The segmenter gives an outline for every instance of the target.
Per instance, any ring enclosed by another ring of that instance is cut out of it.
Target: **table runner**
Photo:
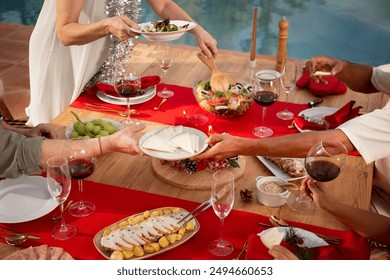
[[[261,125],[262,107],[254,103],[251,107],[245,114],[239,117],[226,119],[220,118],[206,112],[200,107],[196,101],[191,88],[184,87],[173,85],[168,85],[169,89],[174,91],[175,95],[167,100],[158,112],[152,109],[158,105],[161,100],[157,95],[150,100],[141,104],[131,105],[131,109],[135,109],[141,113],[132,117],[142,120],[157,122],[169,125],[173,125],[182,124],[188,126],[194,126],[190,123],[184,122],[183,111],[185,111],[187,117],[197,114],[202,114],[208,117],[209,121],[206,125],[197,126],[195,127],[207,133],[208,125],[212,125],[214,131],[218,133],[227,132],[234,135],[250,138],[258,138],[252,134],[252,128]],[[281,120],[275,116],[278,111],[284,110],[285,106],[285,102],[279,101],[267,108],[265,124],[274,130],[274,136],[279,136],[298,132],[297,128],[287,128],[291,124],[293,120]],[[96,96],[97,86],[92,86],[84,93],[77,98],[70,106],[83,109],[90,110],[86,107],[85,103],[98,103],[105,106],[121,110],[125,110],[127,106],[121,105],[114,105],[102,101]],[[308,108],[307,104],[299,104],[289,103],[288,107],[295,115],[301,111]],[[161,89],[162,85],[158,85],[157,92]],[[105,112],[108,114],[117,114],[114,112]]]
[[[17,231],[24,232],[41,236],[40,240],[29,240],[21,245],[23,247],[43,245],[61,247],[77,259],[87,259],[94,260],[105,259],[94,246],[93,241],[95,234],[105,227],[126,217],[134,214],[161,207],[181,207],[190,211],[200,204],[199,203],[135,190],[112,186],[85,180],[84,185],[84,198],[96,204],[96,211],[93,215],[83,218],[76,218],[65,212],[65,221],[74,225],[78,228],[78,234],[70,240],[62,241],[57,241],[50,236],[50,229],[59,223],[52,222],[50,218],[58,213],[58,209],[36,220],[17,224],[1,224],[1,226]],[[200,229],[197,234],[188,241],[174,249],[154,257],[156,259],[232,259],[238,254],[244,243],[252,235],[264,230],[258,223],[268,223],[267,217],[243,211],[233,210],[225,220],[224,237],[233,243],[236,249],[232,254],[226,257],[216,257],[209,253],[207,247],[209,242],[217,238],[219,234],[219,220],[211,208],[197,217],[200,224]],[[342,231],[327,229],[309,225],[299,224],[301,228],[304,228],[328,235],[337,236],[345,240],[338,248],[347,257],[351,259],[368,259],[368,245],[365,239],[348,231]],[[69,199],[78,200],[78,193],[77,188],[73,188]],[[252,245],[251,250],[257,250]],[[74,180],[73,185],[77,185]]]

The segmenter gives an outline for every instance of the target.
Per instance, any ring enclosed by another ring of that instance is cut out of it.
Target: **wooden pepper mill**
[[[289,24],[285,16],[279,22],[278,27],[279,25],[279,32],[278,36],[279,40],[278,41],[278,45],[276,57],[276,63],[275,70],[281,73],[283,61],[287,58],[287,48],[288,30]]]

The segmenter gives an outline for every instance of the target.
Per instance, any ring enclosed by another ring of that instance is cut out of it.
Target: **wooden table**
[[[115,153],[99,156],[96,170],[88,179],[97,182],[185,199],[200,202],[209,199],[209,190],[190,190],[173,186],[163,181],[156,176],[152,168],[152,158],[147,156],[131,156],[126,154]],[[313,215],[301,214],[289,209],[287,205],[277,208],[273,208],[262,206],[256,201],[255,192],[255,177],[262,175],[273,175],[256,157],[243,157],[246,161],[246,169],[243,176],[236,183],[236,200],[234,208],[267,216],[276,215],[282,218],[325,227],[343,230],[347,228],[330,215],[321,209],[317,209]],[[324,190],[338,200],[355,207],[368,210],[370,202],[373,170],[373,164],[366,165],[361,157],[349,156],[344,171],[334,182],[324,184]],[[196,57],[197,48],[186,46],[173,45],[175,54],[174,63],[168,74],[168,83],[187,87],[191,87],[194,80],[201,76],[210,74],[209,69]],[[143,75],[157,75],[162,73],[156,62],[156,43],[141,41],[136,44],[133,54],[133,58]],[[345,94],[340,96],[327,96],[321,106],[341,106],[351,99],[357,100],[357,105],[363,106],[363,110],[367,112],[380,107],[382,100],[382,93],[367,95],[349,91]],[[221,50],[217,60],[218,67],[223,71],[249,75],[248,61],[249,55],[245,53],[226,51]],[[120,121],[123,117],[69,107],[52,122],[63,129],[75,120],[70,110],[77,112],[82,119],[90,117],[99,118],[107,118]],[[267,69],[274,69],[275,63],[274,57],[264,56],[257,56],[257,64],[256,71]],[[293,103],[305,103],[316,98],[308,92],[304,91],[299,94],[293,93],[290,98]],[[245,202],[240,198],[239,190],[247,188],[253,191],[254,196],[252,202]],[[0,243],[0,259],[16,249]],[[157,123],[147,122],[147,129],[137,134],[138,139],[143,134],[162,125]],[[283,92],[279,100],[284,100]],[[192,176],[184,172],[182,176]]]

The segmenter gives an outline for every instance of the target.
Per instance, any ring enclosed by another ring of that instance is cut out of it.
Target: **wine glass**
[[[324,138],[313,146],[309,151],[305,159],[305,167],[308,174],[314,179],[320,182],[327,182],[335,179],[340,173],[344,166],[347,154],[348,153],[346,147],[338,140],[331,138]],[[291,193],[287,200],[288,205],[295,211],[305,213],[311,213],[314,211],[315,205],[309,198],[301,193],[298,195],[294,193]]]
[[[265,72],[257,75],[258,82],[259,88],[253,91],[253,98],[256,103],[262,106],[263,110],[262,111],[262,125],[253,129],[252,132],[255,136],[263,138],[264,137],[268,137],[273,135],[273,129],[269,128],[264,125],[265,124],[266,108],[276,102],[278,98],[278,90],[279,90],[277,82],[278,78],[274,73],[269,72]]]
[[[286,59],[283,63],[281,75],[280,79],[280,83],[284,90],[286,95],[286,99],[285,108],[284,110],[277,113],[277,117],[284,120],[289,120],[293,119],[294,114],[288,110],[288,100],[290,93],[294,88],[296,83],[297,78],[298,66],[296,62],[295,61]]]
[[[167,42],[159,42],[158,47],[158,62],[160,67],[163,71],[163,79],[164,87],[162,91],[157,92],[157,95],[162,98],[168,98],[173,96],[174,92],[170,90],[167,89],[167,85],[166,78],[168,69],[171,67],[173,58],[172,55],[172,51],[169,43]]]
[[[114,87],[118,95],[122,96],[122,97],[126,98],[127,104],[127,115],[126,119],[122,120],[121,122],[124,126],[128,126],[134,123],[139,123],[139,121],[131,118],[130,101],[130,97],[135,97],[139,95],[141,90],[141,79],[140,75],[135,68],[133,63],[126,61],[118,61],[115,66],[114,77]]]
[[[222,170],[214,173],[213,176],[214,180],[211,191],[211,196],[212,206],[216,215],[220,218],[220,235],[219,239],[215,240],[210,243],[208,248],[211,253],[217,256],[226,256],[233,252],[234,248],[233,244],[223,239],[223,232],[224,220],[230,212],[233,206],[234,202],[235,192],[234,175],[230,172]]]
[[[95,169],[96,163],[96,158],[93,154],[91,149],[85,140],[79,140],[75,139],[69,141],[65,146],[63,150],[62,155],[68,159],[69,165],[70,175],[72,179],[77,179],[79,188],[80,200],[77,202],[73,203],[69,209],[70,214],[76,217],[83,217],[91,215],[95,210],[95,205],[91,202],[83,200],[83,180],[92,174]]]
[[[66,240],[71,238],[76,235],[77,231],[76,227],[72,225],[66,224],[64,218],[63,213],[64,209],[63,205],[70,193],[71,187],[71,180],[69,167],[67,159],[63,157],[52,157],[47,160],[47,181],[48,189],[52,197],[60,204],[61,214],[61,224],[57,226],[52,229],[51,234],[54,239],[61,240]]]

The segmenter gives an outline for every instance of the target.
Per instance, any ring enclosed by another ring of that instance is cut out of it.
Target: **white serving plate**
[[[141,26],[141,29],[130,28],[130,30],[136,33],[142,34],[146,39],[153,41],[170,41],[178,39],[182,36],[184,35],[184,33],[196,27],[196,23],[180,20],[172,20],[169,22],[178,26],[183,26],[187,24],[189,24],[189,26],[185,29],[177,31],[163,32],[150,32],[142,31],[144,27],[153,27],[153,26],[152,22],[141,23],[137,25]]]
[[[271,171],[273,175],[286,181],[291,181],[301,179],[306,177],[307,175],[299,177],[293,177],[289,175],[289,174],[285,172],[275,164],[264,157],[262,156],[257,156],[258,159]],[[304,163],[304,158],[300,159],[302,162],[303,165]]]
[[[43,216],[55,209],[59,205],[51,196],[48,190],[46,178],[39,176],[22,176],[15,179],[5,179],[0,182],[0,223],[20,223],[34,220]]]
[[[134,105],[143,103],[148,101],[153,98],[156,94],[156,86],[154,86],[144,89],[145,93],[143,95],[135,97],[130,98],[130,105]],[[106,94],[101,91],[98,91],[96,95],[101,100],[107,103],[113,104],[116,105],[127,105],[127,101],[126,98],[120,97],[115,96]]]

